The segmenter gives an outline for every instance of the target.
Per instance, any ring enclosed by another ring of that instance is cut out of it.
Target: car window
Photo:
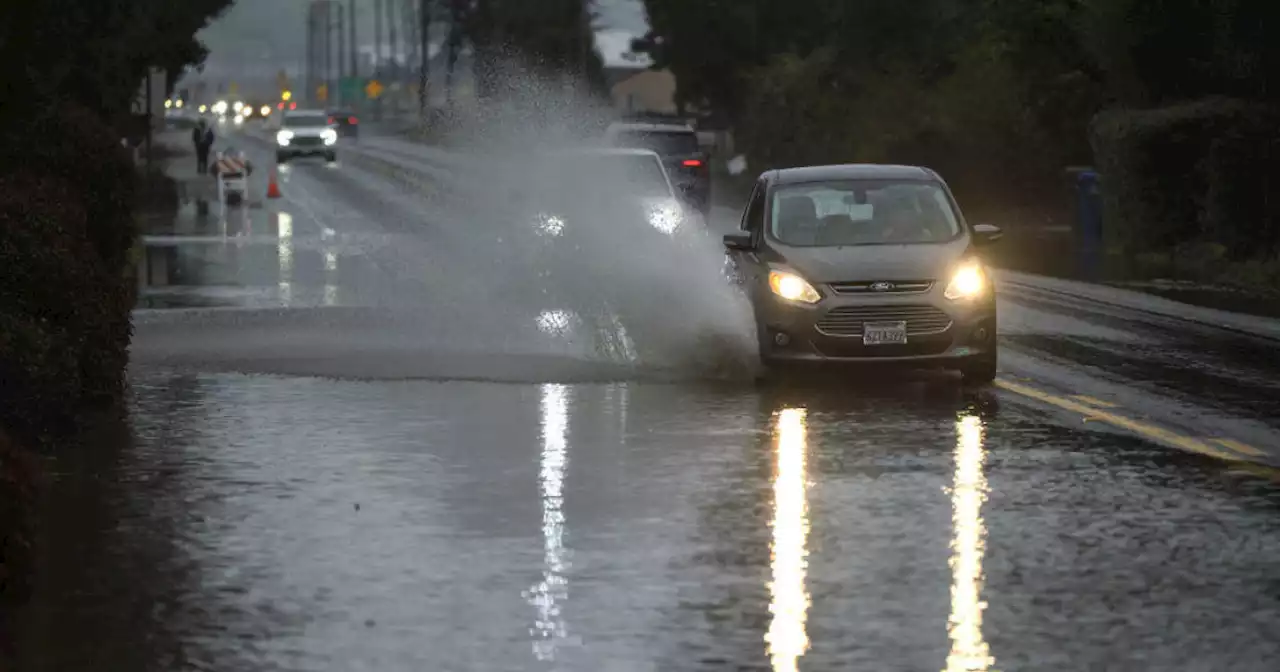
[[[664,168],[656,156],[643,154],[613,154],[593,155],[588,154],[554,158],[554,164],[541,171],[551,182],[550,187],[575,191],[586,189],[598,194],[623,194],[648,198],[673,196]]]
[[[663,131],[650,131],[627,130],[618,132],[614,139],[613,144],[620,147],[647,149],[654,151],[663,156],[675,155],[696,154],[700,149],[696,134],[690,131],[681,130]]]
[[[763,184],[757,184],[753,192],[743,219],[742,228],[756,234],[762,231],[766,206],[766,191]]]
[[[880,180],[857,180],[785,185],[774,190],[771,207],[770,234],[781,243],[794,246],[835,246],[881,244],[919,244],[952,240],[961,232],[960,224],[951,200],[943,187],[934,182]]]
[[[328,116],[316,115],[292,115],[285,117],[284,122],[286,126],[303,128],[310,127],[321,127],[329,125]]]

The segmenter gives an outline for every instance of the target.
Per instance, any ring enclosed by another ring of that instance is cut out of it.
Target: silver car
[[[829,165],[769,171],[759,178],[738,230],[723,237],[735,278],[749,294],[755,313],[761,358],[768,368],[786,364],[852,365],[887,364],[909,368],[947,368],[959,370],[967,382],[982,384],[995,379],[998,355],[995,289],[979,253],[1002,236],[998,227],[966,223],[946,183],[933,171],[921,167],[879,165]]]

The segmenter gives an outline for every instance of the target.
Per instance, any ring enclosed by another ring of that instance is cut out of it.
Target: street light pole
[[[429,0],[419,0],[419,50],[420,54],[419,93],[419,118],[422,123],[427,122],[429,70],[430,59],[429,54],[429,33],[431,22],[431,11],[433,3]]]
[[[357,57],[358,48],[357,41],[357,26],[358,22],[357,15],[356,0],[348,0],[348,12],[350,24],[349,30],[350,44],[350,73],[352,77],[358,78],[360,75]]]
[[[337,63],[338,85],[338,94],[335,98],[340,106],[347,102],[344,97],[343,82],[345,78],[345,66],[346,60],[344,57],[346,52],[345,47],[345,7],[337,0],[333,0],[332,4],[337,9],[337,21],[338,45],[336,56]]]
[[[332,97],[332,17],[330,13],[331,1],[327,1],[322,5],[323,13],[323,43],[324,55],[323,59],[324,67],[325,96],[324,103],[327,108]]]

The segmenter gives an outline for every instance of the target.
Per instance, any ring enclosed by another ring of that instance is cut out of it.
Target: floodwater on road
[[[991,390],[965,390],[949,375],[850,374],[843,379],[756,385],[734,368],[714,368],[735,326],[716,273],[689,274],[687,258],[608,243],[573,285],[625,298],[662,282],[710,300],[671,311],[722,338],[706,342],[685,331],[644,333],[682,353],[661,366],[628,350],[622,322],[601,319],[614,308],[517,263],[509,233],[449,210],[460,200],[428,184],[443,170],[395,141],[364,136],[336,165],[297,162],[279,170],[283,199],[228,211],[188,203],[174,225],[145,239],[133,344],[129,426],[102,429],[49,464],[33,601],[2,624],[17,653],[14,670],[226,670],[230,672],[396,670],[940,670],[944,672],[1087,670],[1271,671],[1279,657],[1280,488],[1242,463],[1280,465],[1280,367],[1273,325],[1193,315],[1112,290],[999,272],[1001,371]],[[255,162],[270,164],[270,143],[244,137]],[[715,263],[722,249],[693,249]],[[491,186],[473,179],[467,198]]]
[[[971,392],[928,376],[893,384],[800,384],[770,388],[684,384],[511,384],[411,381],[353,381],[185,372],[143,365],[134,371],[131,445],[65,461],[50,492],[37,600],[16,619],[22,670],[698,670],[702,669],[847,670],[1269,670],[1280,653],[1280,596],[1273,588],[1280,543],[1280,490],[1212,463],[1118,435],[1066,428],[1001,393]]]

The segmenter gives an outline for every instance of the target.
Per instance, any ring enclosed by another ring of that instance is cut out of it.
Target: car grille
[[[891,294],[922,293],[929,291],[933,285],[933,280],[909,280],[907,281],[885,281],[887,287],[879,286],[879,281],[839,282],[830,284],[832,291],[838,295]]]
[[[951,327],[952,319],[943,311],[930,305],[885,305],[883,306],[842,306],[831,309],[816,323],[816,329],[821,333],[829,336],[848,337],[860,337],[863,333],[863,324],[869,322],[906,322],[908,337],[942,333]]]
[[[299,146],[317,146],[322,144],[322,138],[307,136],[303,136],[301,137],[296,137],[292,140],[292,144]]]
[[[815,349],[821,354],[827,357],[847,358],[914,357],[943,354],[953,345],[951,338],[944,336],[934,336],[904,344],[889,344],[866,346],[858,340],[825,341],[814,344]]]

